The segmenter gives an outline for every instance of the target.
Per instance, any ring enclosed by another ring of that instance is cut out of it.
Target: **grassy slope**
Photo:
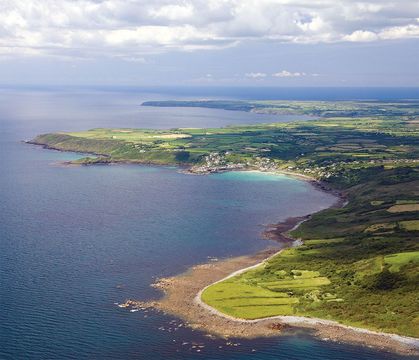
[[[58,149],[103,154],[98,158],[82,159],[81,163],[124,161],[214,166],[240,163],[247,167],[291,170],[313,176],[346,193],[350,203],[343,209],[329,209],[315,215],[292,234],[305,240],[304,245],[296,249],[289,249],[272,259],[264,266],[208,288],[203,295],[204,301],[227,314],[243,318],[253,318],[294,314],[338,320],[344,323],[419,337],[417,292],[419,261],[417,240],[419,216],[417,209],[419,203],[418,132],[418,104],[344,103],[261,102],[258,111],[291,112],[290,106],[294,107],[293,112],[319,114],[327,118],[304,122],[229,127],[218,129],[173,129],[169,131],[134,129],[95,129],[84,132],[39,135],[34,141]],[[254,104],[242,102],[234,105],[239,110],[254,110]],[[210,106],[227,108],[231,105],[230,101]],[[330,114],[341,116],[329,118]]]

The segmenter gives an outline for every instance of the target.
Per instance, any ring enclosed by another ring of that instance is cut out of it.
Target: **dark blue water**
[[[114,305],[127,298],[146,299],[160,295],[149,286],[156,277],[179,273],[191,265],[205,261],[210,257],[221,257],[255,252],[271,244],[258,238],[264,224],[275,222],[290,216],[307,214],[330,205],[334,200],[331,196],[318,191],[306,183],[285,177],[246,173],[233,173],[208,176],[192,176],[179,173],[175,168],[136,166],[63,167],[58,163],[78,155],[46,150],[19,142],[40,133],[57,130],[79,130],[102,126],[143,127],[215,126],[247,122],[267,122],[268,116],[202,109],[153,109],[151,113],[136,105],[139,100],[154,97],[146,94],[91,93],[1,92],[0,100],[0,359],[319,359],[396,359],[401,357],[364,348],[320,341],[303,332],[276,338],[240,341],[240,346],[226,346],[225,341],[210,339],[201,333],[187,329],[173,330],[177,319],[154,313],[131,313]],[[206,346],[198,354],[192,343]]]

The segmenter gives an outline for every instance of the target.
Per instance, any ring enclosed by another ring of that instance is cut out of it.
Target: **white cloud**
[[[153,45],[178,45],[184,43],[190,43],[194,41],[203,41],[212,37],[212,34],[200,31],[189,25],[185,25],[183,26],[145,26],[132,29],[123,29],[111,30],[106,33],[105,39],[110,45],[117,46],[123,46],[127,44],[140,46],[148,44]]]
[[[247,73],[246,72],[245,77],[249,78],[258,79],[264,78],[268,75],[266,73],[258,72],[249,72],[251,73]]]
[[[273,77],[278,77],[282,78],[291,77],[299,77],[306,76],[307,74],[303,72],[290,72],[286,70],[282,70],[282,71],[272,74]]]
[[[379,34],[380,39],[393,39],[414,38],[419,38],[419,25],[415,25],[411,24],[412,25],[393,27],[382,30]]]
[[[217,0],[19,0],[0,0],[0,55],[50,55],[88,57],[110,56],[131,59],[137,57],[142,58],[148,54],[174,50],[188,51],[223,48],[247,41],[269,41],[307,43],[348,41],[357,42],[419,38],[419,2],[415,0]]]
[[[376,33],[369,31],[358,30],[349,35],[345,36],[344,39],[348,41],[363,42],[374,41],[379,39],[384,40],[393,40],[411,38],[419,38],[419,25],[409,25],[405,26],[392,27],[384,29],[378,33]]]
[[[378,39],[378,35],[376,33],[369,31],[357,30],[352,33],[352,34],[344,36],[344,40],[355,42],[363,42],[374,41]]]
[[[157,8],[150,11],[150,15],[159,18],[163,18],[171,20],[178,20],[189,19],[194,13],[194,8],[191,4],[187,4],[179,5],[175,4],[173,5],[168,5]]]

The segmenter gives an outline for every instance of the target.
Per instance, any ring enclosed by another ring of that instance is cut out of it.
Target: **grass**
[[[397,200],[396,203],[396,205],[405,204],[416,204],[416,200]]]
[[[395,223],[382,223],[380,224],[375,224],[371,225],[364,230],[367,232],[377,232],[381,231],[392,230],[396,228],[397,224]]]
[[[419,251],[414,251],[416,252],[408,252],[393,254],[384,257],[384,263],[390,265],[389,270],[394,272],[398,272],[405,265],[411,263],[419,263]]]
[[[405,212],[414,212],[419,211],[419,203],[411,203],[413,204],[409,204],[395,205],[392,206],[386,211],[394,213]]]
[[[243,283],[235,284],[228,281],[216,284],[205,290],[202,295],[202,300],[210,304],[215,303],[215,307],[226,314],[239,318],[246,319],[254,319],[262,317],[267,317],[277,315],[279,310],[281,314],[291,314],[293,310],[292,305],[299,300],[292,297],[285,293],[271,291],[265,288],[258,288]]]
[[[290,270],[282,270],[266,273],[266,265],[262,265],[257,268],[209,287],[202,294],[203,301],[228,315],[248,319],[260,318],[270,316],[299,314],[299,304],[308,298],[329,301],[336,300],[336,297],[329,293],[323,293],[318,289],[331,283],[328,278],[320,276],[318,271],[294,269]],[[295,249],[286,249],[278,257],[289,259],[295,257]]]
[[[355,275],[357,279],[361,279],[366,276],[373,275],[379,273],[383,270],[384,265],[384,261],[382,256],[378,256],[380,257],[376,257],[359,261],[354,264],[354,268],[356,269],[356,275]]]
[[[409,220],[405,221],[402,221],[399,223],[401,227],[405,230],[410,231],[419,231],[419,220]]]
[[[381,273],[387,265],[390,272],[399,272],[402,267],[410,263],[415,264],[419,264],[419,252],[417,251],[409,252],[397,253],[385,256],[381,256],[357,262],[355,265],[357,276],[362,277],[379,273]]]

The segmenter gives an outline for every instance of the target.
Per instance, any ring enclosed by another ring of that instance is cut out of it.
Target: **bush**
[[[190,153],[187,151],[178,151],[175,156],[176,161],[179,162],[187,162],[190,156]]]
[[[392,273],[386,268],[380,273],[365,278],[365,287],[371,290],[391,290],[400,287],[404,281],[404,277],[397,273]]]

